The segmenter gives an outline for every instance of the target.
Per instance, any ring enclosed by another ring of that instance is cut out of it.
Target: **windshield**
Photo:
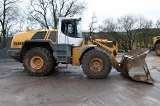
[[[82,38],[82,32],[81,25],[81,21],[77,20],[76,22],[77,26],[77,38]]]

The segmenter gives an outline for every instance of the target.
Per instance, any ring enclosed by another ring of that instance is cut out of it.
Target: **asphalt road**
[[[59,68],[54,71],[50,75],[42,77],[37,77],[29,76],[24,70],[23,65],[17,62],[0,62],[0,106],[160,106],[160,57],[155,56],[155,52],[150,52],[147,57],[146,60],[148,66],[152,76],[155,80],[154,85],[150,84],[135,82],[124,77],[113,68],[109,76],[105,79],[88,79],[84,74],[81,67],[73,67],[69,65],[68,68]],[[120,53],[117,57],[118,60],[120,60],[121,55]]]

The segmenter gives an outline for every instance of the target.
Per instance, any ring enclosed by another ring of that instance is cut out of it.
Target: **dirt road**
[[[106,79],[96,80],[98,79],[88,79],[84,74],[81,67],[76,67],[68,66],[68,68],[59,68],[55,71],[50,74],[50,75],[42,77],[33,77],[28,75],[23,69],[23,65],[17,62],[0,62],[0,106],[160,106],[160,57],[154,56],[156,55],[152,52],[148,54],[146,60],[152,76],[155,80],[155,83],[153,85],[144,83],[135,82],[128,79],[122,77],[120,73],[118,73],[113,67],[112,71]],[[117,57],[117,59],[120,59],[121,55],[120,53]]]

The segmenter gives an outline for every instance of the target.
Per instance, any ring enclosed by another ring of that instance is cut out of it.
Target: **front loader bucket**
[[[128,52],[125,55],[124,54],[120,63],[120,67],[123,69],[121,71],[123,76],[131,78],[133,80],[143,82],[149,83],[153,83],[154,81],[150,74],[149,70],[145,61],[145,59],[147,55],[147,53],[150,51],[147,49],[134,49],[136,50],[132,50]]]

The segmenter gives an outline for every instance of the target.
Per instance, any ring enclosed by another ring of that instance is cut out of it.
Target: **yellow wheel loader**
[[[157,56],[160,56],[160,36],[155,36],[157,37],[153,37],[153,46],[152,44],[151,50],[154,50],[155,51]]]
[[[122,73],[122,75],[136,81],[146,82],[149,83],[153,83],[154,81],[151,76],[147,66],[145,60],[148,50],[144,49],[133,50],[123,55],[122,59],[120,63],[115,60],[118,50],[117,43],[113,41],[108,41],[105,39],[93,39],[90,37],[85,36],[85,37],[82,36],[81,25],[81,18],[70,18],[72,17],[67,18],[61,17],[59,20],[59,24],[58,29],[48,30],[38,30],[23,32],[15,34],[12,40],[10,49],[8,51],[8,55],[16,60],[24,64],[24,68],[30,75],[37,76],[42,76],[47,74],[55,67],[60,63],[65,64],[71,64],[74,66],[81,66],[85,74],[90,78],[98,78],[96,79],[106,78],[110,72],[113,66],[117,71]]]

